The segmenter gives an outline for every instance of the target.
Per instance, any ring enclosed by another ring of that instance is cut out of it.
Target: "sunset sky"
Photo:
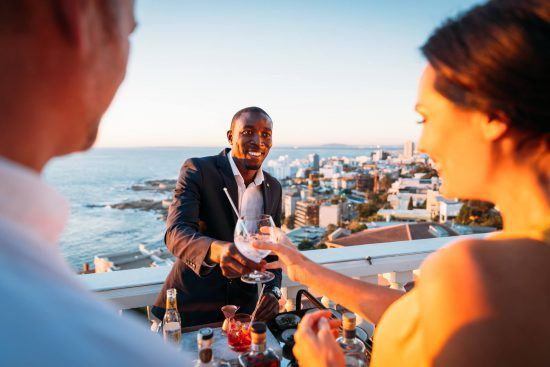
[[[226,1],[138,0],[136,4],[136,14],[139,26],[132,38],[132,47],[127,77],[103,121],[97,146],[220,146],[226,143],[225,134],[232,116],[240,108],[253,105],[263,107],[274,120],[274,145],[313,145],[335,143],[358,145],[381,144],[400,144],[407,140],[416,140],[420,132],[413,109],[418,79],[425,63],[418,48],[440,22],[479,1],[466,0],[308,1]]]

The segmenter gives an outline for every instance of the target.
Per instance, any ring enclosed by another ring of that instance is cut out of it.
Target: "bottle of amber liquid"
[[[197,335],[198,359],[194,367],[218,367],[218,364],[214,360],[212,347],[214,339],[213,340],[214,334],[212,328],[203,328],[199,330]]]
[[[179,313],[177,309],[177,293],[176,289],[172,288],[167,290],[166,305],[166,311],[163,320],[163,338],[165,342],[170,342],[174,344],[179,347],[181,346],[181,321]]]
[[[272,349],[266,347],[266,334],[267,328],[265,323],[261,322],[253,322],[251,328],[251,348],[249,352],[239,356],[239,365],[245,367],[280,367],[280,360]]]
[[[361,367],[368,366],[368,361],[366,355],[366,348],[362,341],[356,337],[356,317],[354,313],[346,312],[343,316],[342,323],[343,331],[343,335],[337,339],[337,341],[344,353],[345,359],[345,367]]]

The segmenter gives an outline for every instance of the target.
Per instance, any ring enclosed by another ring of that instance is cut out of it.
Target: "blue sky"
[[[225,134],[232,116],[240,108],[253,105],[265,108],[274,120],[274,145],[312,145],[334,143],[359,145],[382,144],[399,144],[408,139],[416,140],[420,132],[413,109],[418,79],[425,63],[418,48],[440,22],[480,1],[469,0],[428,0],[284,1],[137,0],[136,13],[139,26],[132,38],[132,47],[126,79],[103,121],[97,146],[222,146],[226,144]]]

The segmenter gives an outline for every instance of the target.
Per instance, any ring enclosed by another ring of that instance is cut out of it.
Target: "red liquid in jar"
[[[231,325],[229,329],[227,334],[228,342],[229,346],[234,350],[240,352],[246,351],[250,348],[251,340],[250,331],[248,327],[248,323],[244,323],[236,322],[235,324]]]

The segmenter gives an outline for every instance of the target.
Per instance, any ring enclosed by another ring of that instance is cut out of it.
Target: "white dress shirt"
[[[149,332],[141,322],[118,316],[114,307],[84,288],[59,251],[58,240],[66,221],[68,210],[67,202],[51,188],[41,181],[40,177],[30,170],[0,157],[0,299],[0,366],[178,366],[189,365],[191,359],[163,343],[160,337]]]
[[[238,203],[234,203],[238,206],[239,213],[243,216],[258,216],[262,214],[264,208],[263,197],[261,189],[261,186],[264,180],[264,175],[261,168],[258,170],[254,179],[248,186],[246,186],[244,180],[233,159],[231,150],[228,155],[228,159],[238,187]]]
[[[261,186],[264,180],[264,175],[261,167],[258,171],[253,181],[246,187],[244,180],[233,159],[231,151],[229,151],[228,160],[235,178],[238,189],[238,202],[235,204],[241,216],[257,216],[263,214],[264,205],[262,192],[261,190]],[[217,264],[208,262],[211,261],[206,259],[202,262],[201,275],[207,275]]]

